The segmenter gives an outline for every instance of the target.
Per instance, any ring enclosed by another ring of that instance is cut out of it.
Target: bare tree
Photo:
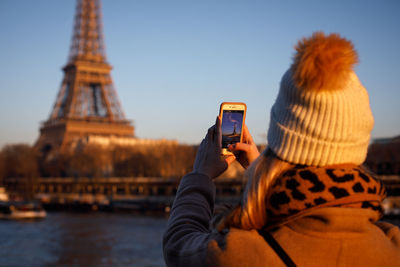
[[[113,163],[114,175],[124,177],[130,176],[135,177],[174,177],[181,176],[188,172],[192,168],[194,160],[196,148],[192,146],[184,145],[172,145],[171,144],[154,146],[148,145],[122,149],[118,148],[114,150],[113,157]]]
[[[38,157],[36,152],[31,146],[24,144],[16,144],[14,145],[6,145],[2,150],[2,158],[4,169],[4,179],[13,178],[17,180],[17,186],[18,190],[24,197],[29,199],[33,198],[33,188],[35,180],[39,175],[38,162]]]

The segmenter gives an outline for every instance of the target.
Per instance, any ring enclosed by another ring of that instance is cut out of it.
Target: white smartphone
[[[235,143],[242,142],[243,136],[243,131],[242,131],[245,119],[246,113],[247,108],[245,103],[235,102],[223,102],[220,106],[220,115],[222,123],[221,127],[222,129],[222,155],[231,155],[232,153],[227,149],[229,145]]]

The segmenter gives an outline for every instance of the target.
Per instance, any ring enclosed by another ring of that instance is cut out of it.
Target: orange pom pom
[[[294,80],[296,87],[308,90],[336,90],[344,87],[350,73],[353,69],[353,67],[358,61],[358,55],[350,41],[340,37],[338,34],[331,34],[326,36],[321,32],[316,32],[309,38],[304,38],[300,40],[295,48],[297,50],[292,67]]]

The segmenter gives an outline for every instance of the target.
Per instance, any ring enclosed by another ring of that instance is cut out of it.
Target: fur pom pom
[[[337,34],[331,34],[326,36],[321,32],[316,32],[309,38],[304,38],[300,40],[295,48],[297,50],[292,67],[294,80],[296,87],[308,90],[336,90],[344,87],[350,73],[353,69],[353,67],[358,61],[358,56],[351,42],[341,37]]]

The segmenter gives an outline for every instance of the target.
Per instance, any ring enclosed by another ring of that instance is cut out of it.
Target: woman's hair
[[[266,199],[268,199],[269,189],[272,183],[281,173],[290,168],[294,165],[278,158],[273,152],[273,151],[267,148],[250,166],[245,173],[245,178],[247,178],[247,183],[242,197],[241,204],[238,205],[219,221],[216,228],[220,231],[225,228],[234,227],[248,230],[251,229],[261,229],[267,223],[266,204]]]

